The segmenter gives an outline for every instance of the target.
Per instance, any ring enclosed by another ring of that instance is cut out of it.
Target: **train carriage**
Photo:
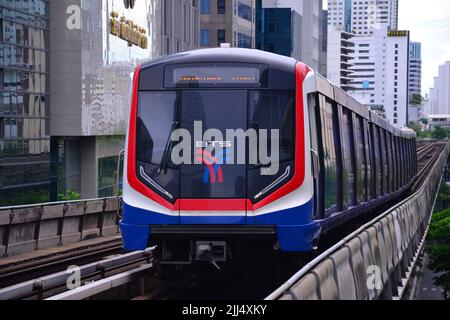
[[[416,173],[415,133],[411,130],[394,127],[304,64],[290,58],[256,50],[232,48],[215,48],[198,50],[171,55],[142,64],[135,72],[127,138],[123,187],[123,217],[120,224],[125,250],[140,250],[155,242],[167,247],[183,247],[190,259],[224,261],[236,239],[271,239],[273,246],[287,252],[311,251],[322,234],[367,211],[379,207],[406,190]]]

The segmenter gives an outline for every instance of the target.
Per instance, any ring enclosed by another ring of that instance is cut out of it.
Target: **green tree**
[[[423,99],[423,97],[419,94],[412,94],[411,98],[410,99],[410,104],[415,106],[419,106],[422,105]]]
[[[435,128],[433,132],[432,130],[432,134],[431,136],[433,139],[440,140],[447,138],[447,131],[442,128],[438,126],[438,127]]]
[[[435,285],[442,287],[444,290],[444,295],[446,299],[450,299],[450,205],[450,188],[444,181],[441,185],[439,193],[436,201],[435,210],[430,227],[428,237],[427,251],[430,257],[429,268],[439,275],[435,279]]]
[[[415,122],[410,122],[408,126],[409,128],[413,130],[418,134],[423,131],[422,130],[422,129],[419,123]]]
[[[450,209],[447,209],[434,215],[432,221],[429,232],[429,238],[430,243],[427,248],[430,258],[429,266],[438,276],[434,279],[435,285],[443,288],[444,292],[444,297],[450,301]]]
[[[58,196],[58,200],[61,201],[68,201],[79,200],[80,198],[80,194],[79,194],[73,190],[69,190],[66,195],[62,194],[59,194]]]
[[[442,183],[441,186],[440,191],[438,195],[435,207],[435,212],[440,212],[446,210],[450,208],[450,187],[446,184],[448,183]]]

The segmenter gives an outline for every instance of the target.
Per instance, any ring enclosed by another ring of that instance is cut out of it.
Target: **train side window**
[[[414,162],[413,175],[414,177],[417,173],[417,164],[418,166],[417,159],[417,147],[416,142],[413,138],[412,142],[413,144],[413,156]]]
[[[321,95],[319,95],[319,107],[316,113],[318,135],[319,137],[319,157],[321,164],[320,177],[321,193],[323,196],[321,200],[323,209],[326,216],[327,216],[338,210],[338,193],[339,189],[338,185],[340,176],[338,162],[338,148],[339,135],[335,125],[337,116],[336,109],[328,99]]]
[[[388,153],[389,163],[389,193],[392,193],[394,190],[394,176],[393,153],[392,139],[392,135],[389,131],[387,134],[387,137]]]
[[[411,180],[413,179],[414,175],[414,146],[412,138],[411,140],[409,140],[411,151]]]
[[[412,149],[411,140],[409,139],[407,140],[408,144],[408,154],[409,158],[408,163],[409,167],[409,174],[408,181],[411,181],[412,177],[412,167],[413,169],[412,160]]]
[[[382,188],[382,182],[381,161],[381,154],[379,136],[379,131],[377,126],[373,124],[372,125],[372,138],[374,149],[373,147],[375,166],[374,164],[375,174],[375,179],[376,183],[375,192],[376,190],[375,195],[376,198],[380,196],[381,196]]]
[[[363,119],[355,114],[353,114],[353,120],[355,136],[355,141],[356,153],[355,151],[356,159],[356,181],[357,199],[358,203],[367,202],[368,198],[367,185],[367,160],[365,148],[364,132]]]
[[[417,158],[417,145],[415,140],[413,140],[414,154],[413,153],[414,163],[414,176],[417,175],[418,171],[417,170],[418,163]]]
[[[316,117],[316,112],[318,115],[319,105],[318,99],[318,94],[314,93],[315,94],[309,94],[308,99],[308,108],[310,127],[311,153],[311,168],[313,173],[314,189],[314,195],[313,199],[314,203],[314,219],[323,219],[324,210],[322,201],[323,195],[320,191],[324,187],[320,182],[320,166],[319,149],[322,144],[319,140],[320,132],[318,132],[318,125]]]
[[[383,183],[383,190],[384,194],[390,193],[389,192],[389,188],[388,190],[389,182],[389,178],[388,157],[388,151],[386,141],[386,136],[387,132],[383,129],[380,128],[380,133],[382,152],[382,159],[383,173],[382,177]]]
[[[408,153],[407,140],[405,139],[403,139],[404,155],[405,156],[404,161],[404,166],[405,170],[404,177],[404,185],[406,185],[408,180],[408,174],[409,176],[408,169],[408,159],[409,161]]]
[[[369,196],[368,196],[370,200],[376,198],[376,192],[375,165],[373,143],[371,125],[366,121],[364,121],[364,126],[366,146],[366,153],[368,161],[367,160],[368,168],[367,172],[368,186],[368,192]]]
[[[404,163],[406,164],[405,167],[404,184],[405,185],[406,185],[408,178],[408,157],[407,144],[407,140],[405,139],[403,139],[404,155]]]
[[[356,205],[356,201],[355,170],[355,150],[353,138],[352,117],[352,113],[347,109],[343,107],[339,106],[342,111],[341,116],[342,122],[341,120],[342,139],[341,144],[342,148],[343,170],[343,209]]]
[[[403,187],[403,177],[404,165],[403,149],[402,142],[403,142],[402,138],[399,137],[398,139],[398,143],[399,161],[400,165],[399,168],[399,172],[400,176],[399,177],[399,188]]]
[[[405,164],[404,149],[404,140],[403,138],[399,138],[400,164],[400,175],[401,173],[400,180],[400,187],[403,187],[405,184],[405,167],[404,162]]]
[[[410,155],[409,140],[405,139],[405,146],[406,162],[405,160],[406,166],[406,170],[405,185],[408,181],[409,183],[410,169]]]
[[[396,173],[396,190],[400,189],[400,185],[401,167],[401,161],[399,143],[399,139],[396,135],[396,137],[394,137],[395,149],[395,153]]]

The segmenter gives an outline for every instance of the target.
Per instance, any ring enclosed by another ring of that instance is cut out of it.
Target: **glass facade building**
[[[256,35],[256,45],[258,49],[290,57],[293,53],[294,42],[293,35],[292,20],[295,16],[295,12],[288,8],[274,8],[264,9],[259,5],[257,5],[257,17],[256,26],[257,30]],[[302,52],[298,52],[296,56],[300,57]],[[301,33],[301,24],[297,31]]]
[[[49,201],[50,177],[50,117],[49,36],[49,6],[48,1],[40,0],[29,1],[23,0],[1,0],[0,5],[0,206]]]
[[[158,0],[136,1],[134,7],[126,7],[124,0],[56,0],[50,2],[51,36],[51,91],[52,101],[51,110],[52,176],[55,182],[51,191],[51,199],[56,200],[68,194],[73,194],[72,190],[83,199],[110,196],[116,194],[117,165],[118,155],[124,147],[125,134],[127,125],[133,75],[136,66],[145,60],[155,58],[163,55],[197,48],[199,41],[199,8],[196,1],[188,0]]]

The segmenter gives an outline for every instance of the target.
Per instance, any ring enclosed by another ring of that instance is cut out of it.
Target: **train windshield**
[[[289,181],[294,172],[295,134],[295,107],[294,91],[222,89],[187,89],[172,91],[144,91],[139,93],[137,128],[137,174],[143,183],[169,200],[184,199],[203,199],[207,198],[226,199],[233,198],[259,200]]]

